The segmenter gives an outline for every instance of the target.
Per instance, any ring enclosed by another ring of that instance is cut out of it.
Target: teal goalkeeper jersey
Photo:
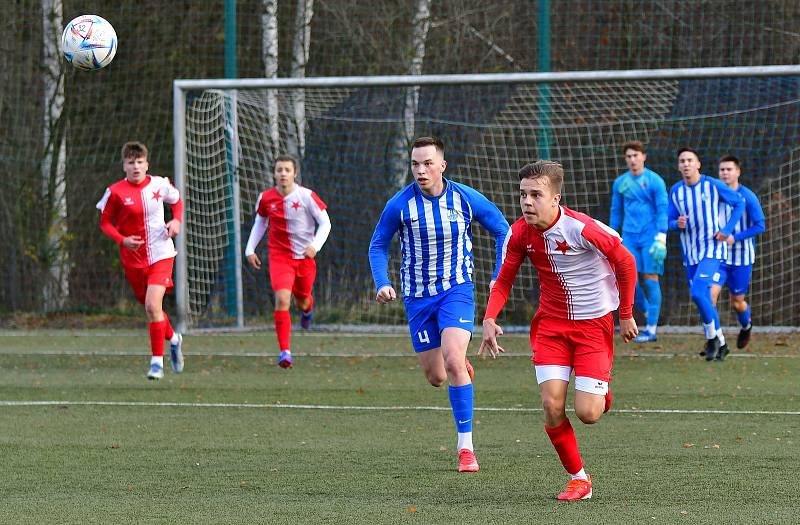
[[[644,172],[637,176],[628,171],[619,176],[613,184],[610,218],[609,225],[618,232],[632,236],[646,235],[652,237],[659,233],[666,233],[668,228],[667,217],[668,194],[665,183],[661,176],[649,169],[645,168]]]

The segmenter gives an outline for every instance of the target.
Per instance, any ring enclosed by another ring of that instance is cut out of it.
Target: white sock
[[[281,350],[281,352],[286,352],[290,354],[291,354],[291,350],[289,349],[283,349],[285,350]]]
[[[656,334],[657,325],[647,325],[646,328],[647,331],[654,335]]]
[[[716,334],[716,330],[714,326],[714,322],[713,321],[709,323],[703,323],[703,327],[706,339],[712,339],[714,338]]]
[[[174,332],[173,336],[170,340],[171,345],[172,344],[176,344],[179,342],[180,338],[180,334],[176,332]]]
[[[150,364],[157,364],[163,368],[164,364],[163,360],[163,356],[151,356],[151,359]]]
[[[582,469],[578,472],[574,474],[570,474],[572,479],[578,479],[587,480],[588,478],[587,474],[583,468],[580,468]]]
[[[458,440],[457,449],[460,450],[465,448],[471,451],[474,450],[473,447],[472,436],[472,432],[458,432]]]
[[[725,338],[722,330],[721,329],[717,331],[717,337],[720,341],[720,346],[725,345]]]

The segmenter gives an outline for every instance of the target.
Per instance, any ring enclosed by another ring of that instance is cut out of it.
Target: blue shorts
[[[714,283],[722,286],[727,285],[732,295],[745,295],[748,291],[752,273],[752,265],[746,265],[738,266],[730,265],[726,263],[722,263],[719,270],[720,278],[719,282]]]
[[[707,281],[708,286],[715,284],[720,284],[722,276],[720,269],[722,261],[718,259],[708,258],[704,258],[699,263],[694,265],[686,264],[687,278],[690,289],[694,281]]]
[[[404,300],[413,348],[417,353],[441,347],[441,333],[444,328],[451,327],[458,327],[473,332],[475,306],[474,301],[474,283],[464,283],[455,286],[444,292],[431,297],[417,298],[405,298]]]
[[[640,273],[663,275],[664,271],[664,261],[656,262],[648,252],[654,241],[655,233],[651,234],[639,235],[623,234],[622,243],[635,257],[637,272]]]

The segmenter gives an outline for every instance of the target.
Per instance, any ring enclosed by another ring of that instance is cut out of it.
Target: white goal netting
[[[767,232],[757,239],[757,258],[749,297],[756,325],[800,326],[800,287],[795,280],[800,264],[800,82],[796,77],[727,79],[583,82],[579,83],[458,85],[423,86],[416,89],[416,111],[408,112],[409,88],[391,87],[208,90],[188,92],[186,104],[185,220],[187,284],[186,320],[195,327],[235,324],[237,309],[243,313],[245,324],[266,324],[271,315],[273,298],[265,270],[254,272],[237,255],[237,227],[241,230],[240,252],[248,239],[257,195],[272,184],[272,161],[278,153],[291,153],[300,159],[300,182],[316,191],[328,205],[334,229],[318,258],[318,277],[315,289],[317,323],[332,325],[372,324],[401,325],[406,322],[401,303],[382,307],[376,303],[367,254],[369,238],[385,203],[409,178],[407,128],[416,136],[435,134],[445,141],[448,166],[445,176],[474,187],[498,205],[510,223],[519,217],[517,170],[528,162],[545,157],[563,162],[567,175],[562,203],[608,223],[611,183],[626,168],[620,148],[626,140],[640,140],[647,146],[648,166],[663,176],[668,188],[679,179],[675,152],[684,145],[700,151],[704,174],[716,176],[718,157],[735,154],[743,163],[742,182],[758,194],[767,219]],[[695,325],[699,320],[688,294],[677,235],[670,235],[661,323],[673,325]],[[537,304],[537,287],[532,270],[524,267],[503,315],[505,324],[526,325]],[[479,316],[485,306],[494,250],[491,238],[479,227],[474,228],[476,300]],[[724,298],[719,305],[725,325],[735,323]],[[398,276],[398,250],[390,261],[390,276]],[[258,252],[266,260],[263,241]]]

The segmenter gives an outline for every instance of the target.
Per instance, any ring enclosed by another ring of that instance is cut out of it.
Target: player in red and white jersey
[[[172,274],[174,259],[177,253],[172,239],[180,232],[183,205],[178,191],[167,178],[147,174],[148,168],[148,151],[145,145],[139,142],[127,142],[122,149],[122,161],[126,178],[109,186],[96,206],[100,211],[100,229],[119,245],[121,262],[127,279],[138,301],[144,305],[149,322],[151,349],[151,361],[147,376],[150,380],[163,378],[164,339],[170,340],[172,368],[177,373],[183,371],[182,336],[175,332],[162,306],[165,292],[173,288]],[[164,203],[170,204],[173,218],[165,224]]]
[[[287,155],[281,155],[276,158],[274,169],[275,186],[261,194],[256,205],[256,214],[245,252],[246,257],[252,268],[261,269],[261,261],[255,252],[259,242],[269,227],[268,245],[270,280],[275,296],[274,321],[280,354],[278,363],[281,368],[291,368],[293,364],[290,345],[291,333],[291,319],[289,311],[292,294],[297,306],[301,311],[301,326],[309,329],[313,316],[313,303],[312,290],[316,275],[316,255],[327,240],[331,227],[326,204],[311,190],[296,183],[297,169],[295,158]]]
[[[632,312],[636,279],[635,260],[614,230],[587,215],[560,206],[563,169],[558,162],[539,160],[520,169],[520,200],[523,216],[511,226],[505,260],[490,295],[483,323],[483,338],[478,354],[486,349],[493,358],[505,350],[497,344],[497,337],[504,332],[495,320],[507,299],[520,266],[527,257],[537,270],[540,283],[540,303],[531,325],[530,339],[534,365],[544,408],[545,430],[571,478],[565,490],[556,497],[562,500],[589,499],[592,494],[590,477],[584,469],[574,432],[565,411],[568,385],[573,369],[575,373],[575,414],[586,424],[594,424],[611,406],[610,375],[612,366],[614,325],[612,312],[619,308],[620,332],[626,342],[637,336],[638,330]]]

